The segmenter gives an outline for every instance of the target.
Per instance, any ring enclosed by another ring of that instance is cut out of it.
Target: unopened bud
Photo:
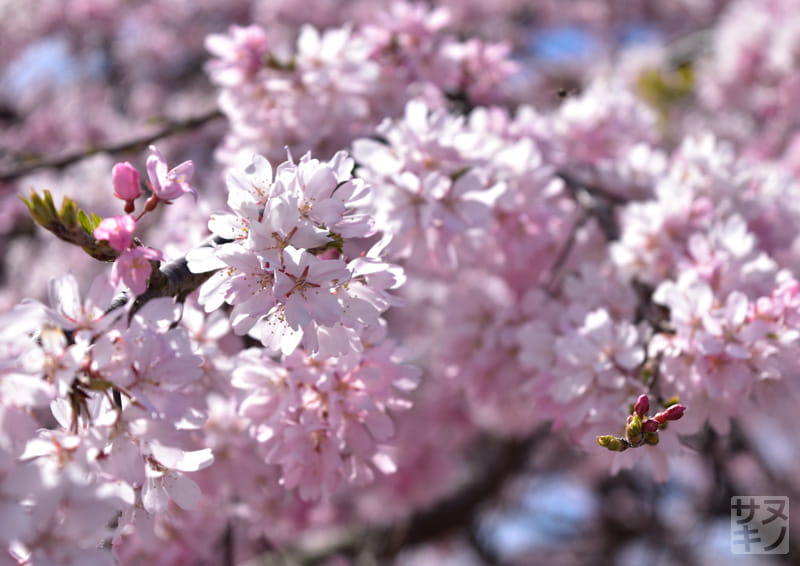
[[[643,437],[642,433],[637,434],[626,431],[626,439],[631,445],[636,446],[642,443]]]
[[[679,420],[683,415],[686,409],[683,405],[677,404],[679,405],[674,405],[662,412],[657,414],[653,417],[659,424],[663,424],[668,421],[672,421]]]
[[[626,427],[626,438],[628,442],[634,445],[641,443],[642,439],[642,422],[641,418],[637,413],[628,418],[628,423]]]
[[[658,432],[648,432],[644,434],[644,441],[649,445],[657,445],[659,442],[659,437]]]
[[[650,404],[647,395],[642,394],[644,395],[640,395],[635,404],[633,409],[634,413],[642,417],[646,416],[650,408]]]
[[[659,429],[659,423],[653,419],[649,418],[642,423],[642,430],[645,434],[655,432]]]
[[[606,435],[604,436],[598,436],[597,441],[599,445],[606,448],[611,451],[623,451],[627,448],[620,439],[615,437],[611,435]]]
[[[139,197],[142,193],[140,185],[140,175],[130,162],[118,162],[112,169],[112,182],[114,189],[114,196],[126,201],[132,201]]]

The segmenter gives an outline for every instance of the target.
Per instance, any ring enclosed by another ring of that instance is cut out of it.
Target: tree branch
[[[321,533],[312,533],[301,538],[293,545],[279,549],[247,562],[245,566],[309,566],[319,564],[336,555],[356,556],[365,550],[371,551],[381,564],[404,549],[445,537],[473,524],[480,509],[497,495],[509,479],[524,469],[531,449],[547,434],[548,428],[544,427],[526,439],[497,440],[490,444],[489,452],[480,458],[487,464],[479,468],[472,480],[464,485],[450,497],[445,498],[431,508],[418,511],[403,521],[384,527],[371,527],[367,526],[349,527]]]
[[[158,270],[154,270],[151,275],[147,290],[136,298],[131,313],[134,313],[151,299],[168,296],[175,297],[180,301],[201,286],[214,272],[194,273],[189,270],[185,255],[162,266]],[[124,291],[115,297],[110,306],[108,312],[125,305],[130,298],[128,291]],[[204,241],[197,247],[210,247],[230,241],[218,236],[211,236]]]
[[[21,166],[0,173],[0,182],[9,182],[41,168],[50,168],[61,169],[99,153],[113,154],[144,150],[147,146],[160,139],[176,134],[196,129],[223,116],[220,110],[214,109],[198,116],[182,120],[171,120],[154,133],[148,135],[109,145],[93,147],[67,154],[59,157],[38,159]]]

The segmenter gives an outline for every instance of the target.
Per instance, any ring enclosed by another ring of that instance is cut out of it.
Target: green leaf
[[[31,189],[31,194],[29,200],[20,197],[27,206],[32,217],[36,222],[46,228],[58,218],[54,206],[49,206],[47,198],[49,195],[49,191],[45,191],[45,197],[44,199]],[[52,197],[50,197],[49,202],[52,205]]]
[[[86,212],[82,210],[79,210],[77,216],[78,223],[79,223],[86,233],[91,235],[93,233],[93,229],[92,220]]]
[[[107,241],[98,241],[92,235],[94,228],[103,220],[95,214],[90,215],[78,208],[76,201],[66,197],[63,201],[59,210],[56,209],[51,193],[45,190],[41,196],[32,189],[29,199],[19,197],[27,207],[33,219],[40,225],[61,239],[74,245],[79,246],[91,256],[101,261],[113,261],[118,257],[119,253],[111,247]]]
[[[76,202],[68,197],[64,197],[62,204],[58,214],[59,219],[67,226],[75,226],[78,222],[78,208]]]
[[[44,194],[44,206],[51,212],[54,217],[58,217],[52,195],[49,190],[45,190],[43,194]]]

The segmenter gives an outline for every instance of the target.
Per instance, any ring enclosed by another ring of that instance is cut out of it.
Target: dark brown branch
[[[182,301],[192,292],[199,288],[214,272],[194,273],[189,270],[185,255],[162,266],[151,275],[147,290],[136,298],[131,312],[134,313],[151,299],[170,296]],[[108,310],[108,312],[123,306],[131,299],[127,291],[116,296]],[[217,236],[206,239],[199,247],[218,245],[229,241]]]
[[[578,232],[586,223],[591,216],[588,211],[584,211],[576,220],[571,227],[565,243],[564,243],[551,267],[549,276],[543,287],[550,295],[554,295],[556,292],[557,283],[563,268],[571,252],[574,247]]]
[[[628,202],[625,198],[610,192],[600,186],[585,182],[567,171],[557,171],[556,176],[563,180],[568,191],[577,204],[582,208],[582,212],[573,224],[565,242],[559,252],[550,270],[550,274],[543,288],[552,295],[556,292],[556,285],[562,270],[574,246],[579,231],[590,218],[594,218],[606,237],[610,241],[616,240],[619,235],[619,229],[614,214],[614,207],[626,204]]]
[[[24,165],[0,173],[0,182],[12,181],[41,168],[50,168],[61,169],[98,153],[115,154],[144,150],[147,146],[160,139],[180,133],[191,131],[224,116],[218,109],[214,109],[198,116],[182,120],[171,120],[154,133],[130,140],[104,146],[92,147],[70,153],[59,157],[38,159]]]
[[[494,548],[487,541],[485,536],[480,533],[477,525],[473,524],[465,538],[472,550],[481,561],[484,566],[502,566],[503,563]]]
[[[563,180],[571,194],[576,194],[581,189],[596,199],[604,200],[610,205],[623,205],[628,203],[629,199],[611,192],[596,184],[584,181],[572,173],[562,170],[558,170],[555,175]]]
[[[619,562],[622,554],[628,546],[635,542],[645,543],[653,552],[673,559],[673,563],[677,563],[692,566],[699,563],[694,550],[683,537],[679,535],[669,523],[664,521],[658,511],[666,490],[651,478],[625,469],[619,475],[604,478],[596,484],[593,492],[598,499],[598,513],[591,531],[584,535],[595,540],[592,556],[583,563],[593,566],[602,566]],[[631,514],[631,508],[637,511]]]
[[[548,431],[546,427],[526,439],[498,440],[492,443],[481,459],[486,464],[477,470],[472,480],[463,486],[451,496],[442,500],[432,508],[418,511],[402,522],[386,527],[350,527],[326,533],[316,533],[303,537],[294,545],[273,551],[249,562],[246,566],[315,565],[337,555],[354,557],[366,550],[372,553],[379,563],[383,563],[400,551],[416,545],[434,541],[458,532],[473,525],[480,509],[498,495],[508,480],[523,470],[531,450]]]
[[[615,213],[615,207],[627,204],[629,199],[609,191],[603,187],[583,180],[567,171],[557,171],[556,176],[562,179],[573,198],[587,213],[593,217],[609,242],[617,240],[620,232]]]

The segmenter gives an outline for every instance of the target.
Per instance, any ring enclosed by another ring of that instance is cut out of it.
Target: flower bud
[[[648,432],[644,434],[644,440],[646,444],[651,445],[657,445],[659,442],[659,437],[658,432]]]
[[[643,394],[644,395],[640,395],[635,404],[633,409],[634,413],[642,417],[646,416],[650,408],[650,404],[647,395]]]
[[[631,445],[635,446],[640,445],[643,440],[643,435],[640,431],[638,434],[630,431],[626,431],[626,439]]]
[[[674,405],[662,412],[657,414],[653,417],[659,424],[663,424],[668,421],[672,421],[679,420],[683,415],[686,409],[683,405],[677,404],[679,405]]]
[[[611,451],[623,451],[627,448],[621,440],[611,435],[607,435],[603,436],[598,436],[597,441],[599,445],[606,448]]]
[[[635,445],[641,443],[642,439],[642,424],[641,417],[637,414],[629,417],[626,429],[626,438],[629,443]]]
[[[659,429],[659,423],[653,419],[649,418],[642,423],[642,430],[645,434],[655,432]]]
[[[114,165],[112,169],[112,182],[114,189],[114,196],[126,201],[132,201],[139,197],[142,193],[140,185],[140,175],[130,162],[119,162]]]

